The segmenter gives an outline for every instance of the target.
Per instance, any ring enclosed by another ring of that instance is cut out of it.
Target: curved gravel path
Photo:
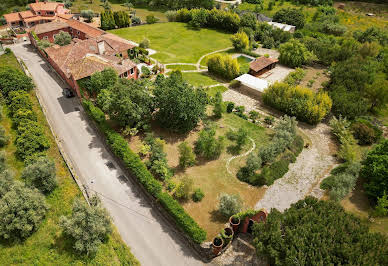
[[[289,165],[289,170],[285,176],[275,181],[273,185],[269,186],[263,197],[255,206],[256,209],[264,208],[270,211],[271,208],[276,208],[281,211],[289,208],[291,204],[304,198],[308,195],[312,195],[319,198],[323,196],[324,192],[319,187],[319,182],[328,175],[330,171],[337,163],[330,148],[335,146],[331,137],[330,127],[322,122],[314,127],[299,122],[299,130],[303,133],[311,140],[311,144],[309,148],[305,148],[297,158],[296,162]],[[223,101],[232,101],[239,105],[245,106],[247,112],[254,110],[258,111],[262,115],[266,115],[270,114],[278,117],[278,115],[271,113],[261,105],[259,101],[236,91],[231,89],[223,93]]]
[[[239,155],[233,156],[227,160],[226,165],[227,172],[232,175],[234,174],[230,171],[229,166],[231,161],[237,158],[243,157],[249,155],[256,147],[256,145],[253,139],[249,137],[249,139],[252,143],[252,145],[251,149],[246,152],[246,153]]]

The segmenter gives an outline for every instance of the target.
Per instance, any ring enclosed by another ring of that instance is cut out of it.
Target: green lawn
[[[218,91],[219,92],[221,93],[221,94],[229,89],[224,86],[216,86],[214,87],[206,88],[206,92],[209,96],[214,97]]]
[[[192,65],[169,65],[165,67],[168,69],[179,70],[181,71],[188,70],[195,70],[197,69],[196,66]]]
[[[208,72],[183,72],[182,74],[184,79],[189,83],[195,86],[208,86],[218,84],[219,82],[211,78],[207,73]]]
[[[134,27],[111,30],[110,32],[126,39],[132,40],[136,42],[141,42],[144,38],[148,38],[150,41],[150,47],[158,52],[151,56],[163,63],[195,63],[199,60],[201,56],[214,51],[226,48],[231,47],[230,34],[210,29],[191,30],[186,23],[170,22],[172,23],[160,23],[149,25],[145,25]]]
[[[102,244],[94,259],[74,253],[70,242],[62,236],[59,224],[59,218],[63,215],[67,215],[71,213],[72,205],[74,199],[83,197],[80,190],[74,181],[59,151],[41,108],[35,95],[35,91],[31,91],[30,96],[34,106],[33,107],[37,114],[39,123],[43,125],[46,134],[49,138],[51,146],[47,153],[49,157],[54,159],[57,171],[57,176],[59,185],[46,199],[50,207],[45,220],[42,223],[38,231],[34,233],[23,242],[19,243],[11,243],[0,241],[0,265],[84,265],[88,264],[95,265],[138,265],[137,261],[131,253],[129,248],[122,241],[119,234],[115,229],[113,234],[109,238],[107,243]],[[5,151],[7,156],[6,161],[8,168],[15,173],[15,178],[20,178],[20,174],[25,165],[15,157],[15,152],[16,148],[13,142],[16,136],[16,132],[11,127],[12,123],[6,115],[7,110],[5,106],[3,108],[3,118],[0,123],[4,126],[7,134],[11,137],[11,142],[5,147],[1,149]],[[11,66],[21,68],[12,53],[0,56],[0,66]]]

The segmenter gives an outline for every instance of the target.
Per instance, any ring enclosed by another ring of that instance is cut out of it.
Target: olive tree
[[[55,39],[54,43],[60,45],[60,46],[64,46],[70,44],[72,39],[71,36],[68,32],[60,31],[60,33],[53,38]]]
[[[219,198],[219,202],[218,209],[221,214],[226,217],[229,217],[241,211],[242,207],[242,201],[241,197],[237,194],[222,194]]]
[[[29,188],[17,181],[14,184],[10,185],[10,189],[0,198],[0,236],[4,239],[10,239],[14,240],[19,239],[24,239],[29,236],[35,231],[36,231],[44,218],[48,209],[48,205],[46,203],[43,195],[38,190]]]
[[[33,163],[25,168],[22,173],[22,177],[28,185],[32,186],[38,189],[44,193],[50,193],[57,185],[56,172],[55,165],[53,161],[46,157],[39,158]]]
[[[76,199],[73,205],[72,214],[70,217],[61,216],[60,224],[63,229],[63,234],[73,240],[73,247],[77,252],[89,255],[94,255],[97,251],[101,243],[107,240],[108,236],[112,231],[110,219],[108,213],[102,206],[99,199],[95,196],[90,199],[90,207],[86,202],[79,199]]]

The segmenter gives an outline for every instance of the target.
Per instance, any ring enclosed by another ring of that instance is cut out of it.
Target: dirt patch
[[[322,89],[322,83],[328,81],[329,79],[328,75],[326,73],[326,68],[320,65],[316,65],[311,67],[311,66],[304,68],[304,70],[306,74],[300,84],[302,87],[306,87],[310,88],[314,91],[317,92],[321,87]]]

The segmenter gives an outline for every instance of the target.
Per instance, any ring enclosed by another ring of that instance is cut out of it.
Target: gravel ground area
[[[255,206],[256,209],[264,208],[269,211],[272,208],[276,208],[282,212],[293,203],[304,198],[306,195],[313,195],[319,198],[323,196],[324,192],[318,188],[321,180],[328,175],[330,171],[335,165],[336,161],[333,155],[335,151],[335,145],[332,140],[329,126],[322,123],[316,126],[310,126],[303,123],[299,123],[299,128],[304,135],[308,137],[311,142],[309,148],[305,148],[298,157],[295,163],[291,164],[288,172],[283,178],[276,180],[274,184],[269,187],[261,200]],[[242,94],[235,90],[230,89],[223,94],[224,101],[232,101],[239,105],[245,106],[247,112],[254,110],[258,111],[261,115],[266,115],[270,114],[278,117],[280,113],[275,113],[271,110],[267,108],[260,102],[258,97],[255,99]]]
[[[272,58],[276,58],[276,60],[279,56],[279,52],[276,50],[272,49],[268,49],[259,47],[260,48],[258,48],[253,52],[255,52],[263,56],[266,54],[267,54]]]

